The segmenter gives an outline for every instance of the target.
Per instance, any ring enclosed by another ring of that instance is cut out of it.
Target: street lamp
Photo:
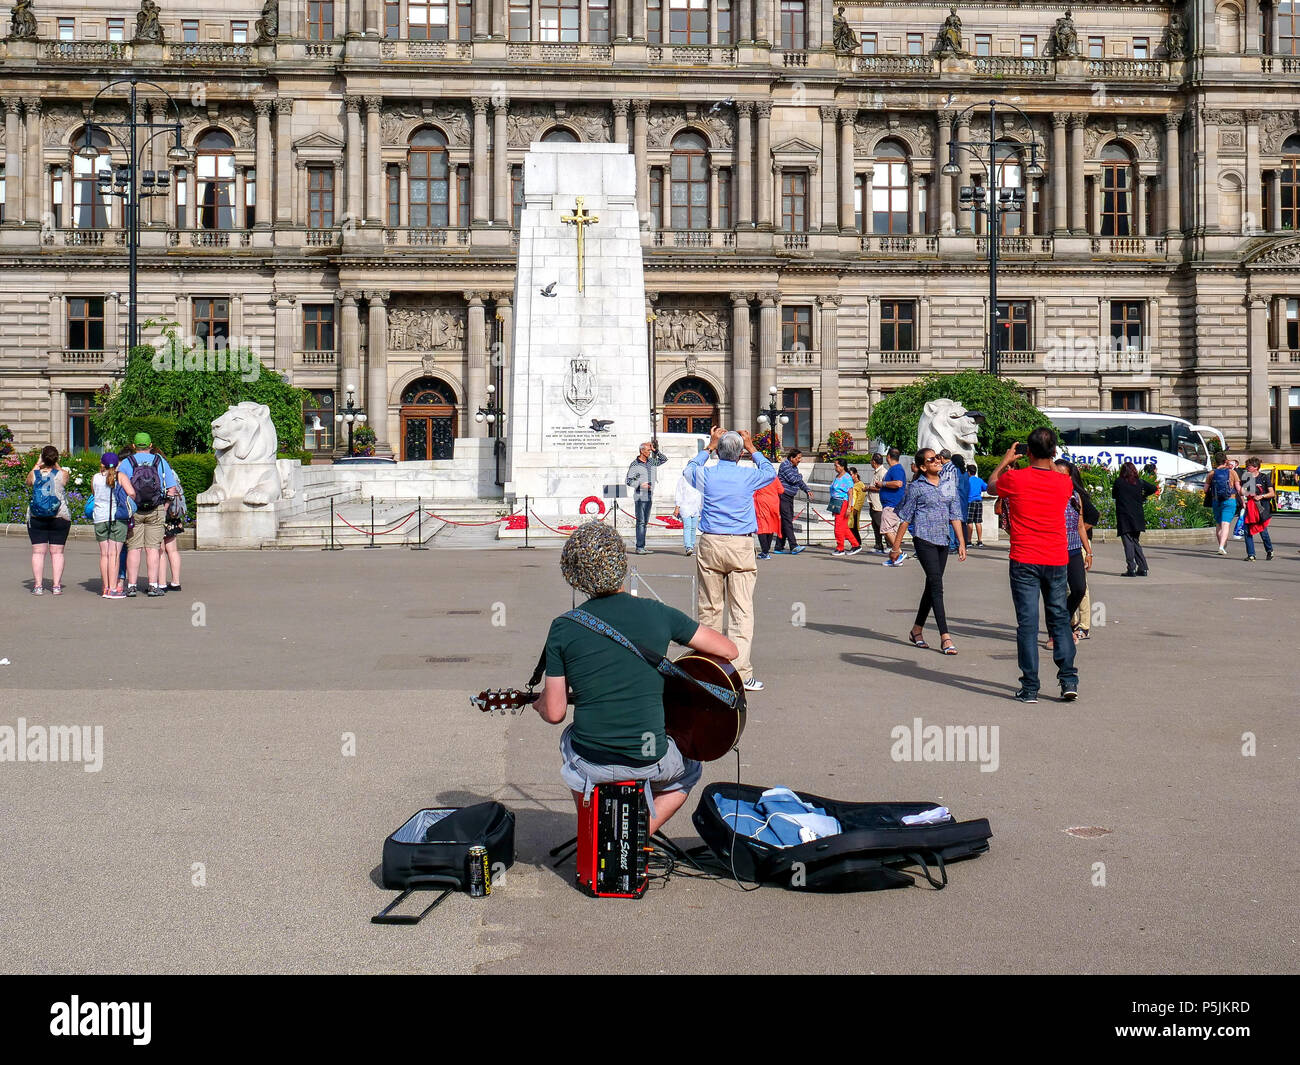
[[[347,457],[353,457],[354,453],[353,435],[355,426],[359,424],[364,424],[366,420],[366,415],[362,409],[355,406],[355,391],[350,386],[347,390],[347,401],[345,407],[335,414],[336,424],[346,424],[348,433]]]
[[[1018,114],[1032,132],[1032,125],[1023,111],[1014,105],[989,99],[989,140],[960,141],[956,135],[960,119],[981,104],[972,105],[952,118],[948,161],[941,167],[941,174],[948,178],[961,174],[956,154],[959,149],[973,155],[984,167],[988,177],[987,186],[961,186],[959,197],[959,210],[982,214],[988,218],[987,235],[990,290],[988,328],[989,374],[998,376],[997,289],[997,248],[1003,214],[1023,212],[1026,204],[1024,187],[1005,188],[999,187],[999,167],[996,116],[998,107],[1008,108]],[[1032,136],[1028,143],[1030,161],[1024,172],[1027,177],[1038,178],[1044,174],[1038,159],[1039,142]],[[988,149],[987,160],[982,149]]]
[[[88,108],[82,143],[76,154],[82,159],[97,161],[101,151],[93,142],[93,132],[98,131],[127,151],[128,162],[96,173],[96,185],[100,195],[122,199],[127,229],[129,288],[126,357],[139,342],[138,307],[138,254],[140,235],[139,202],[143,198],[166,196],[170,189],[170,171],[139,170],[139,165],[144,149],[159,135],[170,132],[175,139],[165,158],[169,164],[181,165],[189,162],[190,154],[182,145],[182,129],[178,104],[166,90],[155,83],[134,78],[111,81],[100,89]],[[143,122],[138,119],[137,90],[138,85],[146,85],[159,92],[176,115],[174,120],[163,122]],[[121,84],[130,84],[129,103],[124,121],[97,121],[91,117],[101,96],[110,89]],[[126,131],[126,139],[113,132],[113,128]],[[141,143],[138,135],[142,131],[150,131]]]
[[[757,418],[758,424],[765,429],[771,429],[771,434],[769,446],[769,458],[774,462],[776,458],[778,447],[777,439],[779,427],[789,424],[789,416],[777,404],[778,388],[774,385],[769,387],[769,405],[765,408],[761,408]]]

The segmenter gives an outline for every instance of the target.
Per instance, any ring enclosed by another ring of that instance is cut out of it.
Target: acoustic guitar
[[[745,693],[741,677],[729,661],[709,653],[692,650],[674,661],[674,665],[696,680],[715,685],[736,694],[735,706],[729,706],[708,691],[687,680],[671,676],[664,676],[664,704],[666,733],[673,739],[684,756],[699,761],[715,761],[737,746],[746,724]],[[541,692],[516,689],[486,690],[471,698],[471,703],[486,713],[514,714],[539,699]]]

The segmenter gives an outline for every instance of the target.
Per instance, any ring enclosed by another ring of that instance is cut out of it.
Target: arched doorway
[[[451,459],[457,430],[456,396],[454,390],[443,380],[433,377],[420,377],[402,390],[400,411],[402,451],[402,461],[422,461],[434,459]]]
[[[664,432],[709,434],[718,420],[717,393],[709,383],[697,377],[684,377],[670,385],[664,395],[662,427]]]

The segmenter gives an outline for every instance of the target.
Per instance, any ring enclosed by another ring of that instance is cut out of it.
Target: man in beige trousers
[[[755,677],[750,655],[754,628],[753,600],[757,571],[753,534],[757,531],[753,493],[774,481],[777,471],[753,444],[748,431],[727,431],[714,427],[707,450],[699,452],[686,466],[682,476],[703,495],[696,552],[698,580],[697,609],[699,624],[720,630],[724,603],[728,613],[727,636],[736,644],[739,654],[734,661],[748,691],[761,691],[765,685]],[[737,464],[743,449],[751,452],[755,468],[741,467]],[[713,466],[705,465],[715,451],[719,461]]]

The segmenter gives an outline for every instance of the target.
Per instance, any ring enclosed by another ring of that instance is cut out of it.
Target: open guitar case
[[[939,807],[935,802],[851,803],[796,791],[799,800],[821,808],[841,823],[841,833],[783,848],[735,831],[715,800],[721,796],[724,811],[729,799],[757,805],[766,788],[729,782],[716,782],[705,787],[691,820],[718,864],[742,880],[813,892],[852,892],[911,886],[917,879],[904,868],[919,867],[921,875],[937,890],[948,885],[947,864],[987,852],[992,832],[987,819],[907,826],[900,819]]]

